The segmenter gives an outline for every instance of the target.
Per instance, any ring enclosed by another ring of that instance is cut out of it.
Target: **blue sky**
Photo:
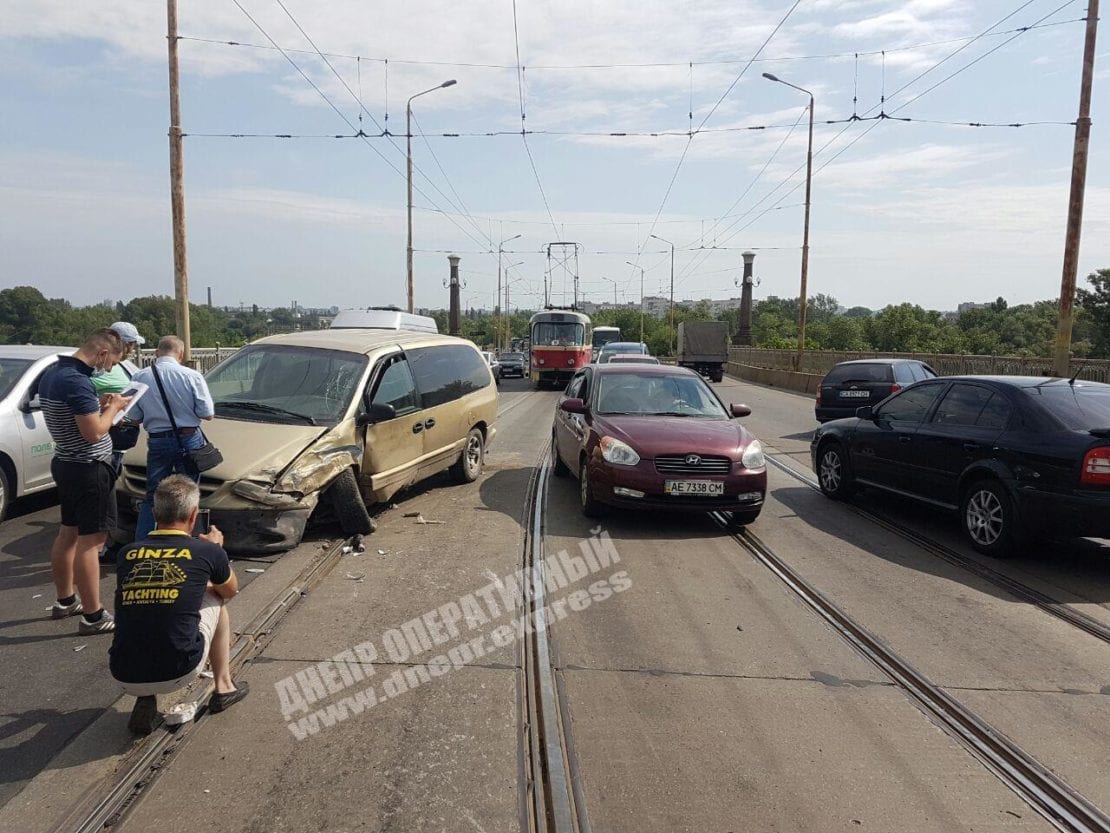
[[[415,259],[417,305],[444,306],[447,250],[460,253],[467,305],[493,306],[498,243],[509,237],[513,305],[536,306],[542,295],[548,242],[577,241],[581,290],[595,300],[638,299],[643,265],[646,294],[660,294],[669,283],[669,252],[650,232],[676,243],[676,298],[735,296],[741,249],[756,249],[757,296],[797,294],[802,224],[805,95],[759,77],[765,70],[815,92],[817,101],[816,154],[811,237],[810,292],[829,292],[847,306],[913,302],[940,309],[1003,295],[1013,304],[1057,295],[1074,128],[1055,124],[1010,129],[895,122],[821,125],[856,114],[885,112],[938,121],[1070,122],[1076,115],[1085,3],[1056,0],[1021,2],[802,0],[739,79],[741,71],[792,6],[787,0],[517,2],[526,116],[529,140],[549,214],[520,135],[413,139],[416,166]],[[212,286],[216,303],[315,306],[405,303],[404,100],[451,77],[459,83],[413,102],[420,133],[488,133],[521,129],[511,0],[466,4],[427,0],[393,3],[283,1],[239,0],[264,33],[230,0],[180,0],[182,36],[287,47],[318,93],[279,51],[181,41],[183,126],[186,133],[350,134],[350,123],[376,137],[387,116],[395,140],[186,138],[185,154],[190,283],[195,302]],[[76,304],[173,291],[168,179],[165,5],[147,0],[0,0],[0,286],[29,283]],[[1110,266],[1110,163],[1102,116],[1110,99],[1110,55],[1105,34],[1096,64],[1093,128],[1080,275]],[[689,130],[691,106],[697,135],[615,137],[597,134]],[[914,101],[915,96],[998,46],[995,51]],[[319,58],[297,25],[326,53],[366,58]],[[563,300],[563,273],[555,271],[552,300]],[[1042,18],[1051,25],[1009,37]]]

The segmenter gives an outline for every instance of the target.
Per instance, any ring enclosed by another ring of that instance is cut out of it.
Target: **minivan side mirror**
[[[391,420],[396,417],[396,410],[392,405],[381,403],[370,404],[367,411],[358,415],[355,423],[360,427],[371,425]]]
[[[571,398],[562,401],[559,406],[562,411],[566,413],[579,414],[586,414],[588,411],[588,407],[582,399],[575,398]]]
[[[730,404],[730,412],[732,417],[737,418],[749,416],[752,412],[749,406],[742,404]]]
[[[872,406],[864,406],[857,409],[855,415],[858,418],[864,420],[873,420],[874,418]]]

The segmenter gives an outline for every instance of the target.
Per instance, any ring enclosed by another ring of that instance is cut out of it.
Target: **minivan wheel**
[[[837,442],[829,442],[819,448],[818,459],[818,478],[821,491],[827,496],[836,500],[845,500],[850,497],[853,490],[851,477],[847,470],[846,455],[843,446]]]
[[[961,506],[961,514],[964,532],[972,546],[980,552],[995,557],[1008,557],[1014,553],[1016,518],[1012,500],[1002,484],[995,480],[980,480],[971,484],[965,491]]]
[[[481,474],[484,460],[484,438],[480,429],[472,428],[468,434],[459,460],[452,468],[452,473],[457,481],[464,483],[474,482]]]
[[[562,460],[559,454],[556,437],[553,432],[552,439],[552,447],[551,451],[553,460],[552,467],[553,473],[558,477],[565,477],[570,473],[570,469]]]
[[[580,506],[583,514],[589,518],[598,518],[604,513],[603,505],[595,499],[592,486],[589,477],[589,468],[587,460],[583,460],[580,468],[579,477]]]
[[[346,535],[362,535],[372,533],[376,528],[376,524],[370,516],[360,491],[357,479],[353,469],[348,468],[337,477],[328,488],[327,493],[339,522],[342,532]]]

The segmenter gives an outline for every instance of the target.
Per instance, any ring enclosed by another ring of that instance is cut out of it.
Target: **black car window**
[[[1024,389],[1025,393],[1032,398],[1069,428],[1081,430],[1110,427],[1110,385],[1094,383],[1081,383],[1069,384],[1065,381],[1046,383]]]
[[[910,363],[900,363],[893,366],[895,381],[904,386],[911,384],[915,381],[920,381],[920,379],[914,376],[913,371],[914,365]]]
[[[584,374],[580,373],[572,378],[565,391],[566,398],[582,398],[580,395],[584,381]]]
[[[995,392],[987,402],[975,423],[977,427],[1003,429],[1008,425],[1012,409],[1011,405],[1003,394]]]
[[[943,388],[943,384],[921,384],[907,389],[889,399],[877,410],[876,415],[886,420],[904,422],[921,422],[924,418],[938,395]]]
[[[975,426],[993,394],[992,390],[976,385],[956,383],[948,390],[939,403],[931,421],[935,424],[942,425]]]
[[[853,363],[838,365],[828,372],[824,380],[823,384],[841,384],[853,382],[890,382],[893,378],[891,366],[887,364],[857,364]]]
[[[461,344],[448,344],[416,349],[407,351],[410,365],[420,394],[423,407],[428,408],[447,403],[488,386],[492,381],[491,369],[476,350]]]
[[[381,375],[371,400],[374,405],[384,404],[392,406],[399,415],[413,412],[419,408],[419,398],[408,362],[402,358],[391,363]]]
[[[930,373],[925,365],[915,362],[908,365],[913,381],[922,381],[929,378],[934,378],[935,374]]]

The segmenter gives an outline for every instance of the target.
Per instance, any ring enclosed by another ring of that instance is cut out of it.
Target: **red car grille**
[[[703,456],[695,454],[675,455],[657,456],[654,461],[657,472],[664,474],[703,475],[718,475],[730,473],[732,462],[729,458],[716,456]]]

